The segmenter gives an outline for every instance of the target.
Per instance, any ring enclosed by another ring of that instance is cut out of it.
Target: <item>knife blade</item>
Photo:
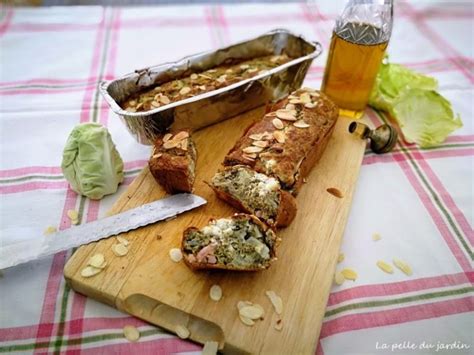
[[[102,219],[76,226],[71,226],[71,228],[32,240],[0,247],[0,269],[2,269],[38,259],[65,250],[145,226],[162,220],[167,219],[205,204],[207,201],[201,197],[193,194],[184,193],[170,196]]]

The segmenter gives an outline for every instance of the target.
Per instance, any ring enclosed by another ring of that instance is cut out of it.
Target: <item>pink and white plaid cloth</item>
[[[321,42],[327,49],[335,17],[340,9],[329,0],[301,4],[262,4],[165,7],[113,8],[91,7],[13,8],[2,6],[0,12],[0,228],[0,244],[5,245],[20,238],[40,237],[46,226],[57,225],[62,229],[70,228],[66,210],[77,209],[82,223],[101,217],[146,163],[150,149],[136,143],[98,94],[98,83],[150,65],[177,59],[185,55],[221,46],[277,28],[286,28]],[[465,126],[437,148],[425,149],[400,143],[392,153],[379,156],[366,152],[341,251],[345,253],[345,259],[337,268],[350,267],[358,271],[359,279],[332,288],[318,345],[317,354],[415,354],[430,353],[465,354],[474,352],[472,333],[473,317],[473,166],[474,144],[473,116],[474,96],[473,24],[474,10],[472,2],[397,2],[395,26],[389,49],[391,60],[439,79],[441,93],[446,96],[461,115]],[[76,293],[65,284],[62,272],[71,251],[25,265],[5,270],[0,279],[0,353],[121,353],[162,354],[199,352],[201,347]],[[60,170],[62,151],[69,132],[78,122],[99,122],[107,126],[125,162],[126,181],[117,193],[98,202],[76,195],[69,187]],[[400,258],[412,266],[414,273],[409,277],[398,271],[391,275],[384,273],[374,265],[380,259],[388,261]],[[319,88],[327,53],[315,61],[308,74],[305,85]],[[140,341],[132,344],[123,337],[122,326],[133,323],[142,332]],[[377,126],[385,117],[368,108],[367,114]],[[371,237],[376,231],[383,238],[375,243]]]

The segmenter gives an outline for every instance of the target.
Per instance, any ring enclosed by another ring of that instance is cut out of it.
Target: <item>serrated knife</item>
[[[170,218],[205,204],[206,200],[194,194],[176,194],[126,211],[118,214],[88,223],[72,227],[68,229],[49,235],[27,240],[26,241],[5,246],[0,246],[0,269],[3,269],[34,260],[65,250],[95,241],[125,232]]]

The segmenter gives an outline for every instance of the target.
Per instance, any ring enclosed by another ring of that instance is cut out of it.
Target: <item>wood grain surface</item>
[[[325,153],[311,173],[297,198],[298,212],[295,220],[288,228],[278,231],[282,241],[277,251],[278,258],[268,270],[252,273],[224,272],[194,272],[188,269],[183,262],[175,263],[169,258],[169,250],[180,245],[183,230],[190,226],[203,227],[211,217],[217,218],[231,215],[235,210],[216,198],[204,181],[209,181],[220,166],[226,153],[251,122],[262,117],[264,109],[260,108],[197,132],[193,135],[198,151],[197,173],[195,193],[207,199],[207,205],[181,215],[176,219],[152,225],[121,235],[130,240],[129,253],[123,257],[116,257],[110,248],[117,240],[113,237],[83,246],[77,250],[68,262],[64,270],[65,278],[74,290],[174,332],[178,325],[185,325],[191,332],[190,339],[201,343],[212,340],[217,341],[225,353],[298,354],[314,354],[343,234],[366,143],[346,131],[351,120],[340,117]],[[146,167],[113,206],[111,213],[117,213],[163,197],[165,194]],[[247,300],[261,305],[265,310],[264,318],[251,327],[244,325],[239,319],[236,305],[239,300]],[[104,254],[108,265],[104,271],[92,278],[82,278],[80,273],[91,256],[99,252]],[[280,332],[273,327],[278,318],[265,294],[265,290],[273,290],[282,298],[284,307],[282,315],[283,328]],[[223,289],[223,297],[218,303],[209,299],[209,288],[218,283]],[[332,187],[339,189],[344,198],[337,198],[325,190]]]

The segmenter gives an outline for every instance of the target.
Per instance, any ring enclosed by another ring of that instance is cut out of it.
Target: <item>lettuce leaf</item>
[[[458,128],[462,127],[462,122],[459,116],[454,115],[450,102],[436,92],[438,82],[434,78],[417,73],[398,64],[382,63],[375,82],[368,104],[376,109],[388,112],[398,123],[406,140],[417,143],[422,147],[429,147],[437,145],[443,142],[449,134]]]

